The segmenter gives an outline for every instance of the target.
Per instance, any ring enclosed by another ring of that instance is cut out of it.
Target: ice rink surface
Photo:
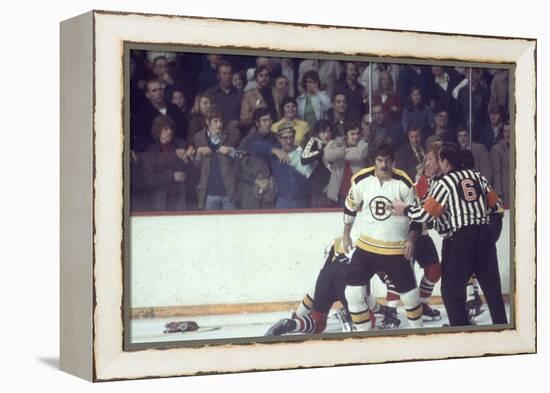
[[[253,313],[247,313],[174,318],[156,318],[136,319],[132,320],[132,343],[156,343],[180,341],[186,341],[262,337],[272,325],[282,318],[290,318],[292,310],[287,312]],[[174,333],[164,333],[164,325],[170,321],[194,320],[200,326],[199,330],[194,332]],[[334,314],[334,310],[330,310],[325,333],[342,333],[342,326]],[[437,328],[448,322],[445,308],[441,305],[432,306],[441,312],[441,320],[424,322],[424,328]],[[476,317],[475,322],[479,325],[491,325],[491,319],[487,306],[483,305],[481,314]],[[408,323],[404,314],[404,310],[401,306],[397,311],[402,324],[396,329],[409,329]],[[377,316],[375,329],[379,329],[381,321],[383,317]],[[509,319],[509,306],[506,304],[507,311]]]

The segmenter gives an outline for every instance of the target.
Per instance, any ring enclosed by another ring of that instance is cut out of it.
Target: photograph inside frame
[[[278,340],[302,340],[316,334],[338,337],[371,332],[375,335],[432,332],[457,327],[464,329],[510,329],[514,306],[510,233],[510,128],[513,104],[511,65],[479,65],[422,61],[413,62],[330,57],[283,57],[276,53],[241,55],[233,51],[179,50],[136,45],[126,50],[125,97],[128,164],[125,172],[128,250],[125,273],[126,344],[130,347]]]

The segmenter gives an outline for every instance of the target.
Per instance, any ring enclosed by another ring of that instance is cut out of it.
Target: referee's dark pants
[[[459,326],[470,325],[466,309],[466,287],[471,274],[475,273],[485,296],[490,312],[493,324],[507,324],[507,319],[501,289],[499,269],[494,238],[487,225],[474,225],[461,228],[454,233],[445,257],[442,262],[442,276],[441,287],[443,299],[451,326]]]

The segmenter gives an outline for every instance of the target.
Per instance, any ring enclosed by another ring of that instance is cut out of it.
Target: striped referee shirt
[[[488,214],[498,206],[498,197],[489,184],[485,177],[479,173],[471,170],[460,170],[448,173],[436,182],[424,204],[420,207],[414,207],[410,206],[405,209],[405,213],[412,221],[421,222],[431,222],[445,215],[452,232],[456,232],[460,228],[473,225],[480,225],[488,223]]]

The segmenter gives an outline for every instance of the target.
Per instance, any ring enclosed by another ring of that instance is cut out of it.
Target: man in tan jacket
[[[367,142],[362,139],[358,124],[351,120],[344,123],[344,129],[345,135],[342,137],[338,137],[328,143],[324,151],[324,156],[327,162],[331,163],[331,173],[327,191],[327,197],[337,203],[338,206],[343,207],[351,182],[351,177],[357,172],[364,167],[368,146]]]

